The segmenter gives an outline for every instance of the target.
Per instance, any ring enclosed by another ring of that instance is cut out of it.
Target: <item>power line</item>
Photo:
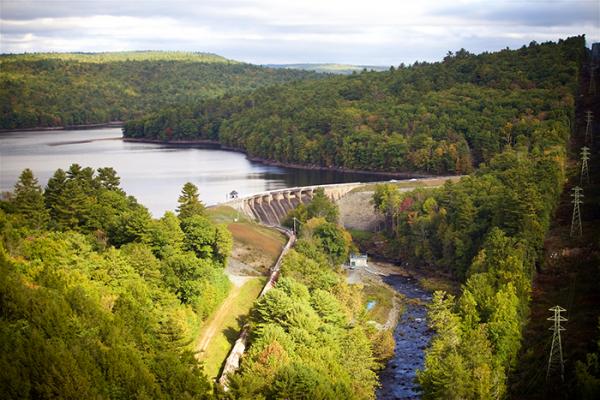
[[[549,309],[549,311],[553,311],[555,315],[546,319],[554,322],[553,326],[549,329],[553,331],[553,336],[548,365],[546,378],[547,380],[558,365],[560,369],[561,382],[564,382],[564,364],[562,347],[561,336],[561,331],[567,330],[561,326],[561,322],[569,321],[566,318],[562,317],[560,313],[567,310],[557,305]]]
[[[581,220],[580,205],[584,202],[580,199],[585,196],[583,194],[583,189],[577,186],[572,189],[573,193],[571,195],[573,198],[572,203],[574,204],[573,211],[571,229],[570,234],[571,238],[575,232],[578,232],[579,236],[582,236],[582,225]]]

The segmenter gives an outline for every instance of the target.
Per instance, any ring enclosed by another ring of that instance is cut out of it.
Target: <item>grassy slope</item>
[[[266,282],[266,277],[262,276],[251,277],[240,287],[233,286],[229,295],[219,308],[204,324],[194,344],[194,349],[199,350],[198,358],[202,361],[209,379],[213,379],[217,377],[227,356],[240,332],[245,318]],[[236,261],[249,264],[253,270],[241,271],[252,276],[256,271],[265,273],[276,261],[286,241],[285,237],[280,233],[257,224],[227,206],[209,207],[208,212],[212,220],[218,223],[226,223],[234,239],[232,258]]]
[[[244,322],[245,318],[262,288],[267,278],[259,277],[252,277],[242,287],[233,287],[228,297],[217,311],[206,322],[194,346],[199,352],[198,357],[204,364],[204,368],[207,375],[210,380],[216,379],[220,372],[222,365],[238,337]],[[206,334],[210,329],[214,329],[210,339],[206,345],[201,345]]]

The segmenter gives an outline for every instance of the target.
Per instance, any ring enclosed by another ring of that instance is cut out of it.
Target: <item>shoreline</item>
[[[124,126],[124,122],[120,121],[111,121],[113,122],[94,124],[77,125],[73,125],[50,127],[38,127],[24,128],[4,129],[0,129],[0,133],[26,132],[41,131],[53,131],[76,130],[83,130],[99,128],[108,128],[113,127],[115,128]]]
[[[310,165],[284,162],[258,157],[250,156],[246,151],[242,149],[221,144],[219,141],[210,139],[196,140],[182,140],[174,141],[154,139],[138,138],[124,138],[123,136],[122,141],[129,142],[148,143],[179,147],[196,146],[205,146],[208,148],[218,148],[224,150],[237,152],[245,154],[248,161],[258,162],[266,165],[279,167],[317,171],[328,171],[344,173],[375,175],[386,177],[403,179],[422,178],[436,178],[442,176],[420,172],[402,171],[398,172],[363,170],[332,166],[323,166],[311,164]],[[455,176],[453,175],[442,175],[445,176]]]

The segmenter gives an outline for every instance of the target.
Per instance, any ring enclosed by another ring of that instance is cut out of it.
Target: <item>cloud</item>
[[[597,0],[547,1],[521,1],[425,0],[405,2],[394,0],[307,0],[290,2],[278,0],[204,0],[200,1],[114,0],[81,1],[65,0],[1,0],[2,9],[0,20],[0,51],[5,52],[63,51],[103,51],[148,49],[202,51],[213,52],[231,58],[254,63],[333,62],[392,65],[419,60],[440,60],[447,51],[463,47],[473,52],[520,46],[533,40],[546,41],[584,33],[593,41],[600,40],[600,6]]]
[[[585,0],[523,1],[505,1],[492,2],[474,1],[464,4],[445,7],[435,12],[438,16],[455,17],[472,21],[474,20],[493,24],[548,27],[553,26],[594,25],[598,28],[600,21],[600,3],[596,0]]]

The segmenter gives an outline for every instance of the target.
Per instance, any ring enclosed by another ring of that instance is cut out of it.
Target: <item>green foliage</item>
[[[320,246],[328,256],[332,263],[338,265],[347,260],[351,243],[348,238],[343,228],[331,223],[323,223],[315,228],[313,232],[314,237],[318,239]]]
[[[181,226],[184,233],[184,248],[194,252],[199,258],[211,258],[224,267],[233,245],[233,241],[231,233],[222,225],[215,225],[206,217],[199,215],[195,215],[181,221]]]
[[[326,196],[323,188],[319,188],[315,190],[313,197],[306,207],[308,219],[315,218],[324,218],[328,223],[338,224],[339,210],[336,204]]]
[[[8,203],[2,203],[0,218],[0,366],[4,371],[0,380],[0,392],[7,398],[155,398],[159,399],[212,398],[211,386],[190,349],[197,327],[226,297],[230,284],[222,268],[231,249],[232,236],[221,226],[216,226],[202,216],[196,215],[185,220],[191,228],[185,232],[180,228],[181,221],[172,213],[167,213],[159,220],[153,220],[146,209],[120,189],[118,176],[112,168],[100,168],[96,177],[94,170],[73,164],[66,173],[59,169],[50,180],[44,196],[29,169],[24,171]],[[52,217],[47,225],[26,225],[24,217],[44,212]],[[209,232],[207,242],[193,243],[197,230]],[[202,249],[207,244],[211,251],[194,253],[187,248]],[[69,204],[75,197],[78,204]]]
[[[575,368],[576,386],[579,398],[586,400],[594,399],[600,397],[600,362],[599,358],[600,340],[597,343],[597,348],[595,352],[591,352],[587,354],[585,362],[578,360],[575,364]],[[600,329],[600,320],[599,318],[598,323]]]
[[[348,309],[337,296],[320,289],[312,289],[291,278],[280,278],[276,288],[272,289],[257,301],[251,317],[252,328],[252,343],[246,355],[240,375],[236,376],[231,387],[234,398],[250,398],[263,394],[267,399],[286,398],[303,399],[307,398],[332,399],[342,398],[355,399],[373,398],[376,382],[375,365],[370,341],[365,333],[366,327],[349,325]]]
[[[203,101],[191,109],[165,110],[127,124],[123,130],[126,137],[164,138],[167,126],[176,132],[191,119],[196,119],[200,126],[193,138],[217,140],[225,145],[246,151],[250,156],[297,164],[379,171],[418,171],[440,174],[461,174],[470,172],[482,162],[487,162],[505,146],[543,144],[565,134],[562,129],[548,130],[542,126],[547,118],[565,123],[573,119],[573,97],[579,62],[584,54],[584,36],[579,36],[553,43],[533,44],[518,50],[474,55],[462,50],[438,63],[417,63],[409,67],[402,66],[385,72],[365,72],[348,76],[332,76],[316,81],[309,80],[261,88],[252,92]]]
[[[299,399],[373,399],[377,381],[375,372],[393,349],[394,343],[390,334],[375,334],[372,327],[363,322],[362,293],[359,288],[347,286],[345,278],[337,270],[331,259],[338,259],[341,251],[347,253],[349,236],[342,228],[322,218],[315,217],[305,222],[302,237],[283,259],[280,277],[275,287],[258,299],[251,313],[251,344],[244,357],[240,373],[233,377],[230,387],[232,398]]]
[[[301,232],[305,223],[309,220],[314,218],[321,219],[333,224],[337,224],[339,217],[339,209],[336,203],[334,202],[326,196],[323,188],[317,188],[314,192],[311,201],[306,204],[302,203],[288,213],[287,218],[283,221],[283,225],[292,228],[294,225],[294,218],[301,223],[296,225],[297,232]]]
[[[577,73],[583,52],[582,38],[574,38],[554,44],[533,45],[512,53],[503,51],[494,55],[473,56],[463,53],[451,57],[443,63],[467,69],[471,67],[491,69],[472,61],[495,58],[501,63],[494,73],[501,71],[503,63],[511,57],[513,64],[506,71],[484,85],[499,90],[493,98],[513,111],[497,109],[497,113],[475,136],[464,130],[475,160],[485,161],[476,173],[455,183],[447,182],[442,188],[401,193],[388,185],[377,187],[373,201],[376,208],[386,219],[387,235],[395,244],[397,257],[426,265],[430,268],[446,269],[464,282],[462,295],[457,299],[436,294],[429,313],[431,325],[437,334],[426,354],[425,369],[417,376],[427,398],[499,398],[505,393],[506,374],[514,365],[520,346],[522,326],[527,317],[532,275],[543,248],[543,242],[565,180],[566,148],[572,119]],[[573,73],[553,75],[556,69],[549,61],[558,58]],[[527,64],[538,58],[538,69],[528,69]],[[486,103],[478,114],[484,121],[487,117]],[[496,143],[491,145],[491,132],[496,132]],[[512,84],[498,79],[510,77],[513,73]],[[515,65],[526,67],[518,73],[514,70]],[[456,123],[468,122],[466,117]],[[518,95],[513,89],[520,87]]]
[[[181,196],[179,196],[178,201],[179,205],[177,211],[178,211],[178,215],[181,220],[184,220],[195,215],[199,215],[201,216],[205,214],[205,207],[199,198],[198,188],[193,184],[188,182],[183,185]]]
[[[311,72],[287,69],[272,69],[235,62],[212,54],[173,52],[124,52],[120,53],[45,53],[14,55],[0,55],[0,128],[7,129],[38,127],[69,126],[130,120],[169,107],[180,110],[204,99],[221,96],[228,92],[240,93],[266,85],[300,79],[312,78],[319,76]],[[160,126],[162,136],[183,139],[192,138],[204,129],[210,129],[210,124],[205,125],[203,115],[197,114],[185,119],[177,126]]]
[[[42,190],[30,169],[25,169],[21,174],[14,188],[14,196],[12,199],[16,211],[22,218],[22,223],[29,228],[40,229],[46,225],[49,219],[49,215],[44,205],[44,199],[42,194]]]

